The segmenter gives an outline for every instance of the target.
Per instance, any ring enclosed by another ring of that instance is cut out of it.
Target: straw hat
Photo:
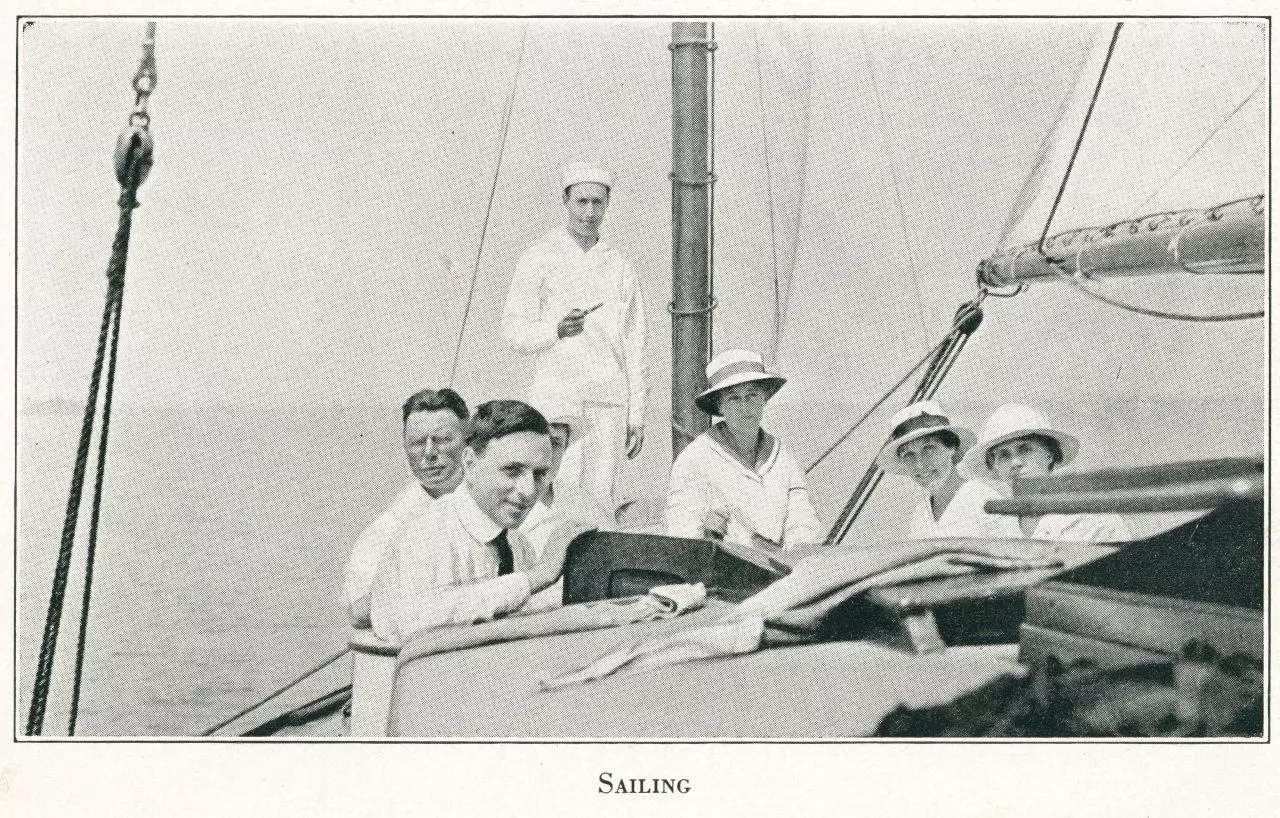
[[[786,383],[786,379],[779,375],[767,371],[760,354],[740,349],[731,349],[717,354],[706,367],[706,373],[708,388],[695,397],[694,401],[698,408],[708,414],[716,414],[715,393],[738,384],[756,381],[762,382],[770,398]]]
[[[937,401],[927,400],[911,404],[898,411],[891,419],[889,438],[876,457],[876,464],[887,473],[903,475],[908,474],[897,455],[899,447],[908,442],[925,436],[942,432],[950,432],[958,438],[960,443],[958,452],[962,454],[975,444],[975,436],[972,430],[952,423],[943,407]]]
[[[597,183],[611,190],[614,184],[614,174],[604,167],[585,162],[576,162],[564,167],[561,176],[561,191],[566,190],[573,185],[586,182]]]
[[[1061,449],[1062,459],[1058,465],[1065,465],[1071,462],[1078,450],[1078,440],[1074,437],[1051,427],[1047,418],[1041,413],[1025,405],[1010,403],[998,407],[984,424],[979,440],[966,454],[962,462],[963,468],[974,476],[999,482],[999,478],[987,465],[987,453],[993,448],[1010,440],[1034,434],[1055,440]]]

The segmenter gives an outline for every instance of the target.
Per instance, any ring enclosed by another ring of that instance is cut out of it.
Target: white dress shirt
[[[622,255],[601,239],[584,253],[564,226],[550,232],[521,256],[515,270],[502,317],[503,337],[515,351],[537,355],[530,401],[535,406],[559,405],[567,402],[578,407],[585,400],[625,407],[629,425],[643,425],[647,387],[644,353],[646,326],[639,280]],[[582,334],[560,340],[557,325],[573,308],[586,309],[602,304],[587,316]]]
[[[439,499],[427,512],[410,520],[381,562],[371,591],[371,616],[373,631],[384,640],[401,642],[417,630],[447,625],[480,623],[517,610],[529,600],[531,590],[527,570],[535,562],[530,544],[518,530],[506,531],[513,558],[515,572],[498,577],[499,562],[497,549],[491,542],[504,530],[479,509],[465,484],[452,493]]]
[[[364,529],[357,539],[344,574],[343,604],[348,607],[369,594],[380,561],[408,519],[424,513],[431,507],[435,500],[415,479],[399,493],[387,508]]]
[[[787,548],[821,542],[820,524],[809,498],[803,472],[781,441],[769,435],[771,450],[755,468],[746,466],[714,439],[709,431],[698,436],[684,448],[673,464],[669,481],[666,520],[667,535],[676,537],[702,538],[704,517],[709,510],[728,509],[730,518],[725,538],[730,541],[751,545],[753,532]]]
[[[980,481],[971,480],[963,483],[944,510],[940,518],[935,520],[928,495],[921,499],[912,512],[907,536],[909,540],[961,537],[996,539],[1024,537],[1018,526],[1017,518],[1010,515],[989,514],[984,509],[985,502],[1002,497],[994,488]]]

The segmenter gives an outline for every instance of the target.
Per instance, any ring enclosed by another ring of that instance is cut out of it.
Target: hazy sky
[[[446,380],[474,265],[522,34],[528,35],[456,385],[473,401],[524,392],[528,361],[509,355],[497,334],[498,315],[518,253],[562,219],[555,179],[562,164],[586,157],[612,164],[620,177],[603,233],[630,257],[643,278],[650,333],[651,423],[661,426],[669,402],[670,184],[670,25],[660,21],[519,21],[161,19],[155,46],[160,79],[151,104],[157,158],[134,219],[117,396],[125,403],[397,403],[412,390]],[[732,21],[717,25],[717,345],[772,346],[774,267],[795,264],[779,361],[793,380],[779,402],[866,404],[944,333],[954,309],[974,292],[973,270],[993,245],[1098,23],[1071,21],[821,21],[804,24]],[[129,85],[140,51],[143,21],[47,19],[21,34],[19,60],[19,385],[22,397],[83,397],[90,366],[118,195],[109,156],[132,103]],[[1260,25],[1169,21],[1128,25],[1056,226],[1099,223],[1164,207],[1207,205],[1265,190],[1265,90],[1220,124],[1265,76],[1265,40]],[[1119,314],[1051,284],[995,304],[955,377],[955,399],[995,404],[1018,394],[1058,399],[1105,389],[1128,395],[1262,395],[1263,325],[1177,325]],[[1250,282],[1171,281],[1109,284],[1128,299],[1195,312],[1257,307],[1263,290],[1256,276]],[[1161,181],[1195,152],[1195,158],[1167,186]]]

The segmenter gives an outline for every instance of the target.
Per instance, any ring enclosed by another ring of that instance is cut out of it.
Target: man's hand
[[[557,329],[558,337],[562,339],[579,335],[583,332],[587,311],[575,308],[571,310],[559,323]]]
[[[627,446],[626,452],[628,459],[633,459],[639,455],[643,446],[644,440],[644,427],[641,425],[628,425],[626,442]]]
[[[569,545],[578,536],[587,531],[595,530],[593,526],[571,520],[554,530],[549,536],[540,562],[528,572],[531,594],[534,594],[554,584],[561,576]]]
[[[702,525],[703,537],[710,540],[723,541],[727,533],[728,514],[722,510],[712,509],[705,514]]]

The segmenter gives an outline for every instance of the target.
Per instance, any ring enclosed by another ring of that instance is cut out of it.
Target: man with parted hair
[[[546,487],[550,475],[552,455],[548,424],[542,414],[520,401],[498,400],[480,405],[471,419],[462,456],[463,483],[414,521],[388,551],[378,569],[371,595],[371,620],[378,637],[400,643],[416,631],[446,625],[474,624],[518,611],[535,594],[557,582],[561,574],[569,542],[587,527],[570,522],[548,539],[540,561],[518,528]]]
[[[462,480],[461,456],[464,446],[469,411],[464,399],[450,388],[440,390],[424,389],[409,397],[402,406],[402,441],[407,461],[415,479],[398,494],[387,509],[365,528],[356,541],[344,575],[343,602],[353,626],[362,628],[369,627],[369,592],[379,563],[391,544],[401,535],[410,520],[426,512],[437,499],[453,491]]]

